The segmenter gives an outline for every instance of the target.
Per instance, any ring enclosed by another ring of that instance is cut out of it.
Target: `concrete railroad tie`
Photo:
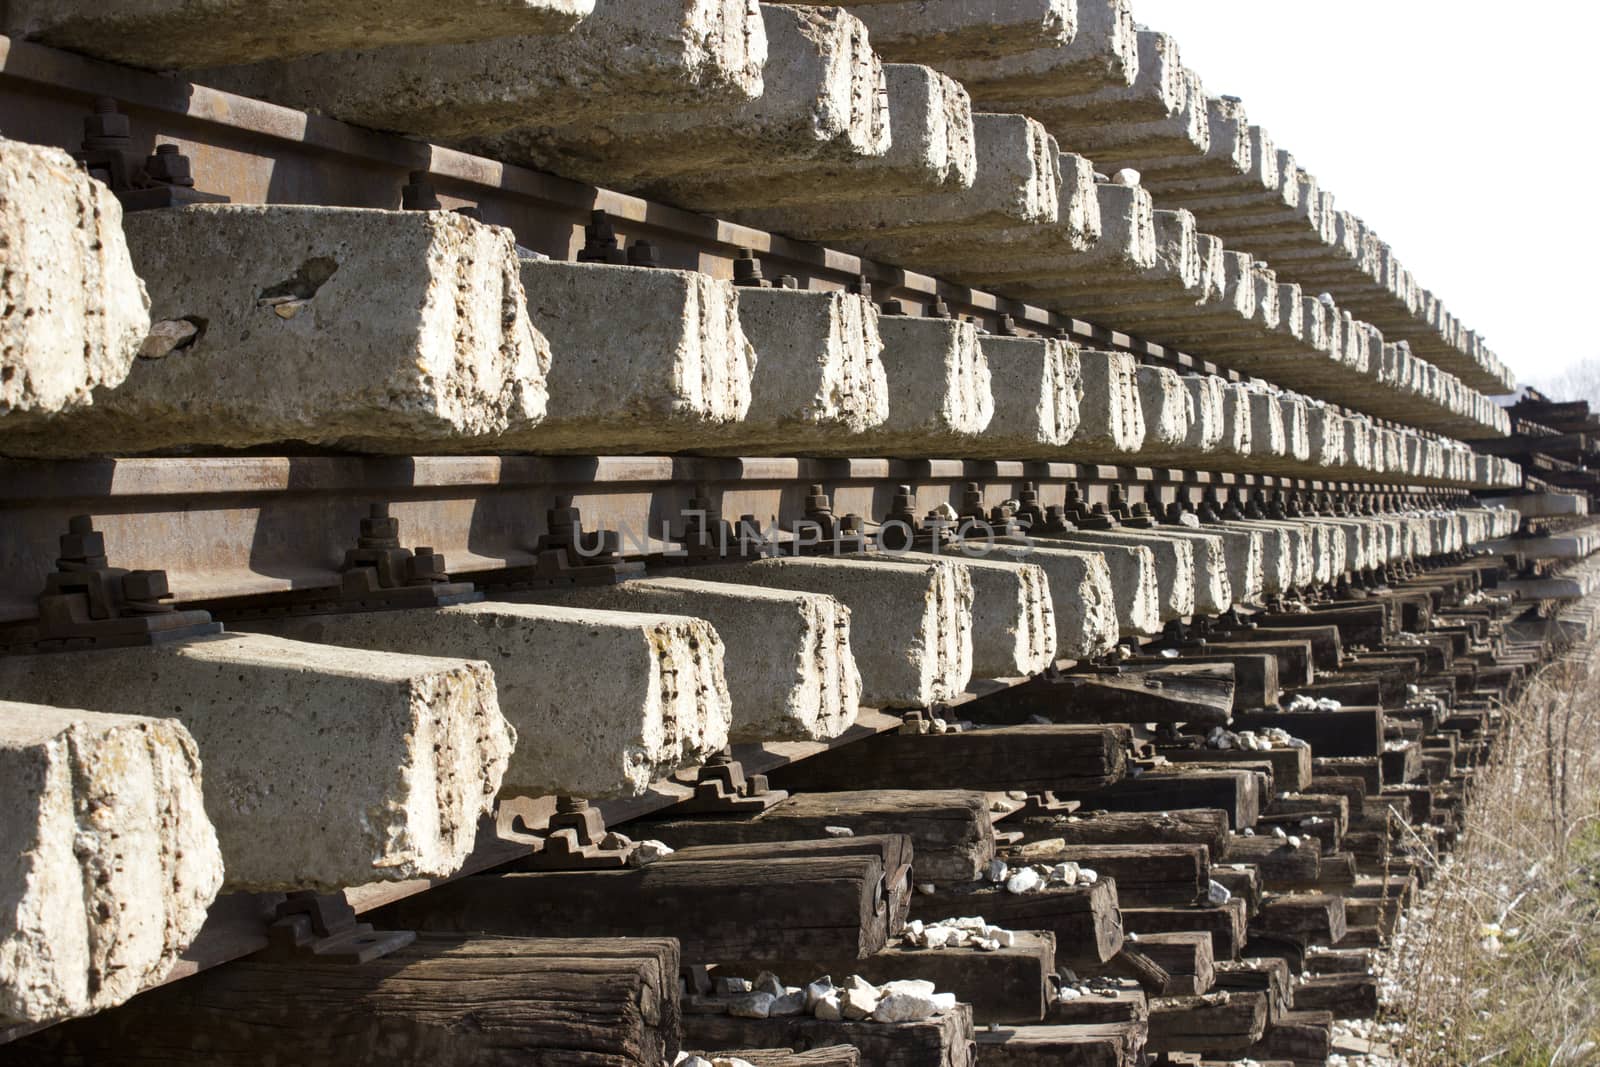
[[[0,833],[0,854],[7,856],[0,882],[0,1027],[85,1014],[122,1003],[146,984],[163,979],[197,933],[224,877],[216,834],[203,808],[200,760],[194,740],[178,721],[0,701],[0,804],[8,814]]]

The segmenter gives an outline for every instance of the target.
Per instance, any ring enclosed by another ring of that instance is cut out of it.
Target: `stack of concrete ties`
[[[310,109],[360,125],[454,143],[499,137],[534,124],[559,129],[641,113],[661,115],[665,122],[684,112],[733,107],[761,97],[768,50],[766,27],[759,6],[735,0],[606,0],[569,33],[458,43],[401,44],[362,48],[354,41],[314,55],[284,60],[256,57],[235,65],[192,72],[194,81],[303,109]]]
[[[981,239],[988,233],[1028,226],[1051,226],[1060,223],[1061,159],[1055,142],[1038,123],[1018,115],[976,113],[973,117],[976,169],[972,186],[952,192],[879,197],[833,204],[751,209],[731,213],[737,221],[801,239],[819,241],[886,258],[934,239],[942,241]]]
[[[545,415],[549,348],[528,319],[512,233],[448,213],[288,206],[201,205],[181,211],[139,212],[123,220],[133,267],[147,281],[157,326],[123,381],[104,375],[89,405],[5,435],[5,450],[14,454],[127,454],[189,446],[248,447],[287,440],[386,451],[481,449],[506,434],[526,431]],[[180,261],[170,256],[174,246],[187,250]]]
[[[953,699],[964,691],[972,676],[974,591],[970,573],[953,560],[875,560],[818,556],[782,558],[707,566],[695,569],[695,579],[830,595],[851,610],[852,647],[861,678],[861,703],[882,708],[919,707]]]
[[[595,9],[595,0],[502,0],[446,5],[420,0],[387,0],[379,4],[353,5],[341,0],[222,0],[197,8],[186,0],[22,0],[7,5],[0,33],[159,72],[285,58],[340,49],[367,49],[413,44],[449,44],[509,37],[568,33]]]
[[[93,406],[32,426],[14,419],[3,447],[16,455],[127,454],[199,446],[251,447],[289,441],[386,451],[460,451],[489,448],[598,452],[790,449],[894,455],[912,451],[996,456],[1130,459],[1148,447],[1151,462],[1188,445],[1195,418],[1174,407],[1143,432],[1130,357],[1089,356],[1079,371],[1073,349],[1061,342],[980,336],[971,323],[887,315],[854,294],[745,288],[689,271],[518,260],[510,232],[449,213],[223,205],[128,220],[132,264],[150,274],[156,319],[163,324],[120,388],[100,388]],[[384,338],[343,308],[381,299],[421,302],[423,319],[392,318],[399,336]],[[470,302],[440,300],[438,278],[448,273],[462,292],[458,263],[471,260]],[[191,252],[192,270],[158,269],[162,246],[179,239]],[[619,308],[629,317],[620,350],[612,320]],[[1272,455],[1273,436],[1258,434],[1254,452]],[[989,352],[1004,355],[998,378],[988,367]],[[351,357],[331,363],[319,357],[331,349]],[[142,319],[123,340],[123,360]],[[1215,434],[1201,426],[1198,449]]]
[[[1031,3],[1001,18],[947,1],[932,11],[902,3],[860,5],[859,13],[873,28],[877,47],[896,58],[923,62],[961,80],[982,110],[1025,114],[1042,122],[1064,144],[1091,157],[1105,173],[1125,166],[1139,170],[1164,207],[1193,207],[1201,226],[1228,240],[1240,239],[1253,255],[1286,256],[1283,272],[1311,287],[1324,279],[1303,269],[1304,256],[1334,249],[1342,264],[1360,265],[1372,290],[1399,287],[1408,304],[1402,317],[1367,298],[1361,288],[1329,286],[1358,312],[1407,338],[1416,331],[1416,314],[1429,314],[1424,296],[1357,218],[1334,211],[1331,197],[1258,126],[1251,126],[1238,99],[1207,97],[1197,75],[1182,68],[1177,46],[1169,36],[1144,29],[1129,35],[1125,5],[1100,1],[1080,6],[1075,17]],[[1461,342],[1435,356],[1485,389],[1506,382],[1497,362],[1461,330],[1447,326],[1438,332]],[[1471,363],[1456,365],[1461,351],[1473,356]],[[1484,378],[1483,367],[1500,376],[1498,383]]]
[[[494,674],[484,661],[334,648],[249,634],[226,634],[182,643],[66,654],[0,657],[0,690],[21,701],[51,701],[99,712],[174,718],[192,735],[205,769],[205,811],[215,829],[227,885],[235,890],[332,889],[372,882],[447,875],[458,869],[473,847],[480,816],[490,811],[517,738],[497,703]]]
[[[1472,387],[1500,393],[1514,384],[1505,365],[1472,332],[1464,329],[1398,262],[1391,249],[1357,217],[1335,209],[1333,197],[1285,151],[1278,150],[1265,130],[1251,125],[1243,132],[1250,148],[1247,166],[1234,174],[1144,169],[1144,180],[1163,204],[1190,209],[1206,229],[1271,259],[1282,274],[1307,288],[1326,289],[1358,315],[1397,337],[1410,341],[1424,357],[1465,378]],[[1051,130],[1074,147],[1088,152],[1104,166],[1127,165],[1115,149],[1097,152],[1092,131],[1087,139],[1070,137],[1065,128],[1052,120]]]
[[[948,61],[999,58],[1049,48],[1072,49],[1076,41],[1079,54],[1084,51],[1079,37],[1080,5],[1074,0],[1024,0],[977,10],[966,0],[847,0],[843,4],[821,5],[849,8],[870,28],[875,49],[887,60],[898,63],[923,63],[937,67]]]
[[[934,191],[969,185],[970,103],[958,86],[922,68],[898,71],[892,95],[882,62],[872,50],[866,28],[852,14],[840,10],[759,4],[767,50],[758,96],[669,113],[617,107],[575,123],[559,123],[531,112],[520,125],[468,138],[465,146],[482,154],[695,209],[724,213],[740,202],[772,203],[832,189],[840,196],[855,185],[883,190],[906,186]],[[903,112],[891,132],[892,106]],[[885,158],[895,140],[903,150]]]
[[[1017,291],[1077,315],[1115,323],[1138,334],[1335,400],[1456,433],[1504,432],[1509,426],[1503,413],[1487,399],[1397,347],[1390,364],[1372,357],[1382,335],[1323,302],[1304,298],[1297,286],[1281,284],[1272,270],[1242,254],[1227,252],[1215,238],[1195,233],[1188,212],[1153,211],[1149,222],[1156,241],[1155,260],[1132,278],[1116,259],[1110,269],[1096,271],[1086,262],[1061,272],[1013,272],[1010,277],[961,279]],[[1098,189],[1103,210],[1102,239],[1119,250],[1142,234],[1145,194],[1109,184]],[[1295,354],[1315,354],[1314,360],[1295,358]]]
[[[1099,225],[1017,227],[978,235],[877,238],[864,226],[843,226],[813,236],[852,243],[862,252],[935,271],[966,284],[992,288],[1043,302],[1078,316],[1113,322],[1136,333],[1349,403],[1358,403],[1458,432],[1498,431],[1506,420],[1492,404],[1435,369],[1384,373],[1369,351],[1380,335],[1329,305],[1305,298],[1297,287],[1279,284],[1272,270],[1242,254],[1227,252],[1216,238],[1196,233],[1191,214],[1153,210],[1148,191],[1119,185],[1086,186],[1088,166],[1077,157],[1063,155],[1060,218],[1093,204],[1100,211]],[[780,228],[790,222],[781,211],[748,221]],[[1371,387],[1376,383],[1407,395],[1404,401]],[[1295,354],[1315,351],[1316,360],[1295,359]]]
[[[1496,588],[1515,595],[1523,601],[1557,600],[1562,601],[1573,601],[1585,599],[1600,591],[1600,561],[1591,557],[1543,577],[1515,577],[1502,581]]]
[[[1486,543],[1481,547],[1496,554],[1513,555],[1532,560],[1581,560],[1600,550],[1600,524],[1589,524],[1561,530],[1545,536],[1519,536],[1507,537]]]
[[[1268,214],[1252,216],[1238,211],[1213,219],[1205,203],[1177,194],[1173,202],[1191,204],[1208,227],[1271,258],[1281,272],[1307,287],[1326,289],[1357,314],[1395,336],[1407,340],[1426,358],[1466,378],[1474,387],[1500,393],[1513,386],[1509,371],[1475,334],[1463,328],[1398,262],[1392,252],[1357,216],[1332,209],[1332,197],[1324,192],[1286,218],[1272,201]],[[1297,188],[1284,196],[1315,188],[1314,180],[1300,172]]]

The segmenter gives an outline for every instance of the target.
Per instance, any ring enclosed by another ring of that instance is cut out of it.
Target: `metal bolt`
[[[428,179],[428,172],[423,169],[410,172],[407,183],[402,189],[402,206],[403,210],[422,211],[433,211],[442,210],[442,205],[432,184]]]
[[[195,184],[192,175],[191,161],[188,156],[182,153],[177,144],[165,143],[157,146],[155,153],[146,161],[145,168],[146,173],[152,180],[167,185],[190,188]]]
[[[627,254],[628,265],[640,267],[660,268],[662,264],[657,250],[651,242],[641,238],[629,247]]]
[[[167,572],[163,570],[143,570],[130,572],[122,577],[121,583],[124,599],[131,601],[159,601],[171,595]]]
[[[119,112],[117,102],[110,98],[100,98],[94,101],[92,114],[84,119],[84,139],[82,147],[86,151],[125,149],[131,142],[131,126],[129,117]]]
[[[94,529],[92,516],[79,515],[69,518],[68,533],[59,537],[60,558],[67,561],[82,562],[105,556],[105,545],[103,535]]]
[[[749,248],[739,248],[733,265],[734,273],[733,282],[735,286],[745,287],[766,288],[772,287],[772,283],[764,278],[760,261],[756,257],[753,250]]]
[[[593,210],[591,214],[591,221],[585,228],[585,244],[575,257],[578,263],[603,263],[615,265],[626,265],[626,256],[618,246],[616,234],[607,213],[602,210]]]

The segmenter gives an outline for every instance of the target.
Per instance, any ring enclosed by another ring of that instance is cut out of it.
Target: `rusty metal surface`
[[[0,461],[0,622],[34,618],[35,600],[57,560],[60,535],[74,515],[91,515],[104,540],[110,566],[130,570],[165,570],[176,605],[340,585],[351,537],[377,504],[387,504],[409,540],[444,556],[454,579],[534,563],[550,510],[561,497],[572,497],[588,527],[622,531],[621,556],[638,560],[684,529],[682,516],[695,499],[711,500],[725,517],[752,515],[763,525],[787,526],[804,515],[809,485],[824,485],[838,513],[880,518],[891,511],[900,485],[911,485],[919,514],[943,503],[965,507],[968,483],[977,482],[987,507],[1020,497],[1026,483],[1035,483],[1041,507],[1065,503],[1070,483],[1078,483],[1091,503],[1107,502],[1113,484],[1126,484],[1128,501],[1166,504],[1184,487],[1257,486],[1308,489],[1408,491],[1402,487],[1244,475],[1055,463],[927,460],[650,457],[419,457],[276,456],[268,457],[126,459],[58,463]],[[1449,493],[1412,486],[1412,493]]]

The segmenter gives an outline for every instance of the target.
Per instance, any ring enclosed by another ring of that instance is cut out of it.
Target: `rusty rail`
[[[1111,485],[1124,485],[1130,502],[1167,503],[1182,491],[1235,487],[1345,492],[1407,493],[1436,500],[1462,493],[1429,487],[1060,463],[933,460],[655,457],[420,457],[278,456],[270,457],[124,459],[60,463],[0,461],[0,552],[0,623],[33,618],[35,599],[57,557],[58,539],[73,514],[92,514],[114,567],[167,571],[177,604],[338,585],[343,557],[371,503],[389,503],[407,545],[427,544],[445,556],[450,574],[461,577],[529,563],[555,498],[572,495],[588,527],[628,530],[640,538],[623,555],[643,556],[645,534],[662,543],[677,529],[693,495],[711,498],[729,519],[752,514],[764,525],[787,527],[802,516],[807,485],[820,484],[833,494],[835,511],[875,518],[887,514],[898,485],[914,485],[920,512],[945,502],[959,507],[967,483],[978,482],[988,507],[1017,498],[1027,483],[1036,485],[1043,507],[1064,502],[1068,483],[1077,483],[1091,503],[1106,503]]]

